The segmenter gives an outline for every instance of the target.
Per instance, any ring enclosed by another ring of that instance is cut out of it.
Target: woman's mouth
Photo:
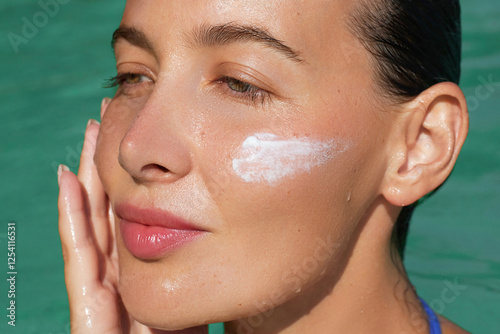
[[[207,233],[207,231],[196,227],[183,219],[169,212],[153,208],[141,208],[133,206],[129,204],[120,204],[115,206],[115,212],[119,219],[119,226],[122,238],[126,248],[137,258],[150,260],[159,258],[200,237]]]

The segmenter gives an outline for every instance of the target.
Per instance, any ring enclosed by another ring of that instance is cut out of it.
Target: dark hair
[[[374,76],[382,94],[396,103],[401,103],[409,101],[431,86],[440,82],[452,81],[458,84],[460,76],[461,48],[461,32],[460,5],[458,0],[378,0],[374,1],[360,0],[351,15],[350,28],[374,58]],[[392,241],[402,258],[404,250],[410,219],[418,202],[403,208],[396,222],[392,237]]]

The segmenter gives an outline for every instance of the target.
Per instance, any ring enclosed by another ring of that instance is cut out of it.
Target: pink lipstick
[[[152,208],[141,208],[133,206],[129,204],[118,204],[115,208],[115,212],[119,219],[119,226],[122,238],[126,247],[130,252],[134,256],[141,259],[156,259],[204,235],[207,231],[201,229],[194,226],[181,218],[176,216],[169,212]]]

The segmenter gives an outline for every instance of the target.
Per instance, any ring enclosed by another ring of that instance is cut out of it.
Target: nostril
[[[157,166],[161,171],[166,173],[170,171],[166,168],[162,166],[158,165]]]
[[[165,167],[158,164],[150,164],[148,165],[147,165],[142,168],[143,172],[149,173],[154,172],[167,173],[171,171]]]

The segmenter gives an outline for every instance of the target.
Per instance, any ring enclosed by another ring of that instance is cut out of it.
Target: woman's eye
[[[217,81],[227,86],[233,94],[237,97],[253,103],[255,102],[259,102],[263,104],[271,99],[271,93],[265,90],[258,87],[234,78],[228,77],[223,77]]]
[[[108,83],[104,86],[107,88],[117,87],[116,97],[123,95],[132,98],[143,96],[148,94],[153,86],[149,84],[154,82],[150,77],[137,73],[129,73],[120,74],[108,80]]]
[[[119,74],[113,78],[109,79],[108,83],[106,86],[107,88],[116,87],[120,87],[130,85],[135,85],[144,82],[152,82],[152,79],[151,79],[144,75],[136,73],[122,73],[124,74]]]
[[[256,89],[255,87],[251,85],[233,78],[227,78],[226,81],[229,88],[234,91],[241,93],[246,93],[252,90],[252,89]]]
[[[143,77],[143,76],[139,74],[129,73],[124,79],[124,83],[129,84],[136,84],[142,81]]]

